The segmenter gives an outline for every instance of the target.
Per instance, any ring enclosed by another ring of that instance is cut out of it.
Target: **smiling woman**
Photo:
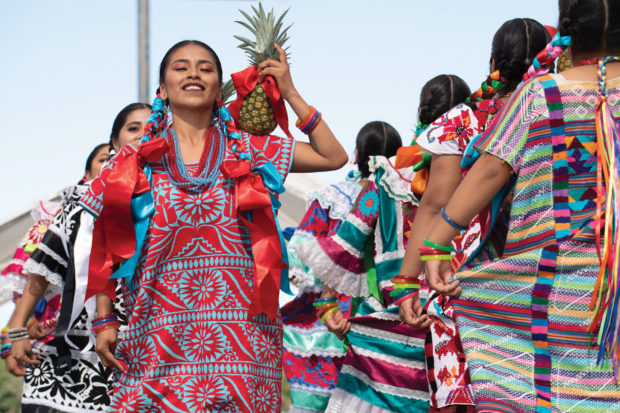
[[[238,130],[226,108],[221,105],[222,67],[216,53],[204,43],[194,40],[177,43],[165,54],[160,67],[160,92],[139,149],[127,145],[107,166],[82,200],[83,205],[96,216],[88,294],[97,294],[97,318],[92,325],[98,335],[96,349],[104,364],[120,370],[111,406],[112,411],[154,409],[161,411],[179,411],[175,406],[184,406],[190,411],[245,411],[272,412],[280,410],[282,327],[277,308],[280,279],[287,281],[280,233],[273,212],[280,206],[276,197],[289,171],[316,171],[340,168],[348,157],[323,120],[318,120],[309,134],[311,144],[294,141],[291,137],[257,136]],[[302,120],[313,112],[294,87],[284,53],[280,50],[280,61],[270,59],[259,68],[261,78],[274,76],[282,95]],[[111,266],[123,263],[117,276],[124,278],[130,323],[123,340],[119,342],[112,311]],[[139,203],[152,213],[141,216],[134,207]]]

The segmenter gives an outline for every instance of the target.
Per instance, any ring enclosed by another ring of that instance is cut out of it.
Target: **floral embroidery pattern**
[[[360,199],[358,206],[361,213],[366,217],[374,215],[377,213],[379,206],[377,193],[374,191],[369,191],[364,193]]]

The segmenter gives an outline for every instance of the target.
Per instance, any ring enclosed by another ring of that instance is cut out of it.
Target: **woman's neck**
[[[207,132],[211,125],[212,110],[192,111],[173,109],[173,120],[172,127],[175,131],[178,139],[180,143],[187,143],[193,146],[203,143]]]

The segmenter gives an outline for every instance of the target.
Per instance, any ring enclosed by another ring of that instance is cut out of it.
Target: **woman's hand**
[[[118,342],[118,331],[114,328],[99,332],[97,335],[95,349],[102,363],[105,367],[114,368],[124,372],[126,370],[126,366],[114,356]]]
[[[266,76],[272,76],[276,81],[281,94],[284,99],[288,101],[293,96],[298,94],[293,83],[285,52],[279,45],[275,44],[275,48],[279,53],[280,61],[273,59],[268,59],[259,64],[258,68],[259,72],[258,84],[262,83]]]
[[[24,365],[20,362],[19,362],[12,354],[5,358],[6,366],[7,370],[13,375],[18,377],[26,375],[26,371]]]
[[[351,323],[343,317],[343,315],[339,309],[326,316],[325,323],[329,331],[337,335],[340,340],[344,340],[345,336],[349,331],[351,327]]]
[[[427,314],[422,314],[423,307],[418,294],[401,302],[399,306],[399,313],[402,320],[413,328],[425,328],[430,327],[431,321]]]
[[[461,292],[461,288],[459,285],[459,281],[450,282],[453,273],[450,261],[446,260],[428,260],[425,265],[426,271],[426,280],[429,286],[434,290],[443,295],[452,296],[456,296]]]
[[[33,353],[32,348],[30,341],[31,340],[23,339],[12,342],[11,350],[11,354],[16,360],[22,364],[40,364],[40,362]]]
[[[34,321],[28,328],[28,333],[30,338],[33,339],[38,339],[45,336],[47,334],[42,328],[40,323],[36,320],[34,320]]]

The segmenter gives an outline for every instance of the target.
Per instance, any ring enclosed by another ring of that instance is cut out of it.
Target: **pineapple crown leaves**
[[[222,101],[224,105],[228,105],[232,100],[233,96],[236,92],[232,79],[230,79],[224,83],[222,87]]]
[[[289,10],[288,8],[277,20],[273,8],[267,15],[261,3],[259,3],[258,9],[252,5],[254,16],[252,16],[242,10],[239,10],[247,21],[235,21],[250,31],[255,37],[255,42],[242,36],[233,36],[242,43],[237,47],[242,49],[248,57],[251,65],[257,65],[270,58],[279,60],[279,54],[275,48],[274,43],[278,44],[287,52],[289,47],[284,45],[289,39],[287,32],[293,24],[283,29],[283,20]]]

